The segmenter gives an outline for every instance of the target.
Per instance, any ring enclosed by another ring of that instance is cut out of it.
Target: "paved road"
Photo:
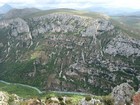
[[[8,85],[12,84],[15,85],[19,85],[25,87],[31,88],[35,90],[40,94],[45,93],[46,92],[42,91],[35,87],[28,85],[17,83],[11,83],[1,80],[0,81],[2,83],[4,83]],[[52,92],[61,94],[65,94],[76,95],[91,95],[93,94],[89,94],[80,92],[72,92],[58,91],[49,91]]]

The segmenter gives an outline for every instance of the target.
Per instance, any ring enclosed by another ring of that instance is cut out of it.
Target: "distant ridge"
[[[4,5],[0,7],[0,14],[4,14],[8,12],[9,10],[14,9],[8,4],[4,4]]]
[[[27,15],[41,11],[42,10],[40,10],[36,8],[25,8],[23,9],[12,9],[4,15],[4,18],[8,18],[6,19],[10,18],[23,17]]]

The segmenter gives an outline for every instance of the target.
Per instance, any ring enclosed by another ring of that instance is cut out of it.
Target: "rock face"
[[[140,56],[140,41],[138,40],[129,38],[122,35],[121,36],[117,36],[109,43],[108,44],[105,50],[103,51],[110,54],[115,55],[120,54],[118,55],[128,56],[126,57],[134,55],[136,56]]]
[[[26,17],[7,19],[0,20],[0,79],[4,80],[32,85],[48,90],[77,91],[88,92],[96,94],[106,94],[110,93],[113,87],[124,82],[124,81],[132,83],[134,88],[137,89],[138,87],[138,82],[140,82],[139,76],[140,72],[139,69],[140,61],[139,63],[140,51],[140,41],[131,37],[120,29],[116,28],[115,23],[114,25],[108,17],[108,19],[102,15],[95,14],[94,13],[92,17],[91,14],[85,15],[81,14],[77,14],[77,11],[73,12],[69,11],[68,13],[60,11],[59,12],[39,13],[43,15],[39,16],[37,12],[37,14],[32,14]]]
[[[103,105],[103,104],[100,100],[91,98],[90,100],[86,100],[85,98],[81,100],[78,105]]]
[[[6,20],[0,21],[0,27],[1,29],[6,28],[10,29],[9,30],[9,34],[14,37],[18,39],[29,39],[30,35],[28,35],[30,32],[29,27],[27,23],[27,22],[20,18],[15,18],[17,19]]]
[[[22,101],[19,96],[18,96],[15,94],[9,94],[5,92],[1,91],[0,92],[0,105],[20,105],[21,100]]]
[[[5,92],[1,92],[0,90],[0,105],[8,105],[9,95]]]
[[[112,30],[114,28],[112,24],[108,21],[104,19],[95,19],[88,17],[84,17],[76,15],[72,15],[65,13],[66,14],[60,13],[55,13],[51,14],[37,18],[30,19],[31,24],[33,25],[33,23],[37,23],[37,25],[30,27],[33,27],[32,34],[33,32],[33,36],[38,36],[40,34],[49,33],[47,32],[66,34],[79,34],[77,35],[88,37],[86,36],[91,36],[95,38],[96,36],[97,35],[102,33],[106,31]]]
[[[134,91],[133,87],[131,87],[128,83],[124,83],[122,84],[118,86],[116,86],[113,90],[112,95],[113,99],[114,97],[115,105],[124,105],[128,103],[132,103],[131,100],[134,93]]]

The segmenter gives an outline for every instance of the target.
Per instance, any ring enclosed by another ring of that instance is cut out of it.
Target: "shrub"
[[[104,105],[114,105],[114,101],[112,97],[110,96],[105,96],[101,99],[103,99]]]
[[[72,105],[72,100],[69,98],[67,98],[65,102],[66,104],[67,105]]]
[[[60,104],[61,105],[65,105],[65,103],[61,101]]]
[[[50,96],[46,96],[46,100],[50,99],[52,97]]]
[[[63,101],[63,97],[59,96],[58,99],[59,101]]]
[[[10,96],[9,97],[8,103],[10,103],[14,101],[14,97],[12,95]]]
[[[91,96],[86,96],[85,99],[86,101],[90,101],[91,100]]]

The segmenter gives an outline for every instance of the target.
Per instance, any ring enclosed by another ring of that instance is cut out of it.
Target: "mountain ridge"
[[[3,18],[6,19],[14,18],[19,17],[23,17],[27,15],[41,11],[42,10],[40,10],[36,8],[25,8],[23,9],[13,9],[9,10],[6,14],[4,14]]]
[[[0,14],[2,14],[6,13],[13,8],[8,4],[4,4],[4,5],[0,7]]]

